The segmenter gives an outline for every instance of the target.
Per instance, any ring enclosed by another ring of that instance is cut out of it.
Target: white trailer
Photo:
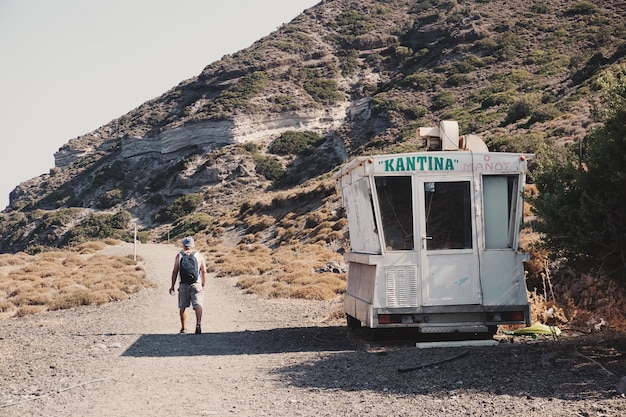
[[[527,162],[534,155],[526,154],[490,152],[480,138],[472,135],[459,137],[457,122],[444,120],[438,128],[419,128],[419,135],[428,139],[429,147],[437,144],[438,151],[356,157],[344,166],[335,176],[347,215],[351,249],[344,257],[348,263],[347,286],[344,303],[349,327],[378,328],[414,327],[420,333],[494,333],[501,324],[530,324],[530,310],[524,276],[523,263],[529,256],[519,252],[518,243],[523,204],[522,198]]]

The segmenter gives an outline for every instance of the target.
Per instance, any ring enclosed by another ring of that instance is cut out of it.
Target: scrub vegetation
[[[98,305],[113,301],[123,300],[143,289],[153,287],[153,283],[147,280],[141,261],[136,261],[129,257],[109,257],[97,253],[108,244],[117,244],[112,239],[105,242],[89,242],[76,246],[75,251],[50,251],[32,255],[24,253],[0,255],[0,317],[20,316],[42,313],[49,310],[67,309],[85,305]]]

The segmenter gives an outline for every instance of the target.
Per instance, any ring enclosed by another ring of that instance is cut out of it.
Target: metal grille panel
[[[385,269],[386,277],[386,285],[387,307],[419,307],[419,289],[417,273],[417,266],[402,266],[400,267],[388,267]]]

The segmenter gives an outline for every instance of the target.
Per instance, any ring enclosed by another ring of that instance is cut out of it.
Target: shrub
[[[425,116],[427,112],[427,109],[423,106],[419,105],[415,105],[407,108],[404,112],[409,119],[415,120]]]
[[[532,109],[531,113],[531,117],[529,123],[544,122],[555,119],[561,115],[561,113],[554,105],[550,104],[542,104]]]
[[[474,80],[475,79],[471,76],[466,74],[458,73],[460,74],[452,74],[446,81],[448,85],[453,86],[461,86],[471,84]]]
[[[267,179],[271,181],[277,180],[282,177],[285,173],[284,168],[276,158],[266,156],[258,154],[254,154],[253,157],[256,163],[255,168],[258,173]]]
[[[194,212],[197,208],[201,206],[204,201],[203,194],[193,193],[192,194],[188,194],[178,198],[171,205],[166,208],[165,213],[166,218],[172,220],[176,220]]]
[[[539,194],[535,202],[537,213],[544,220],[538,225],[545,236],[544,242],[549,248],[556,250],[590,270],[601,269],[610,275],[620,278],[626,287],[626,264],[624,257],[626,242],[623,235],[626,228],[626,216],[623,206],[626,196],[623,149],[626,145],[626,99],[626,67],[621,66],[615,73],[607,72],[600,79],[605,95],[602,103],[604,124],[591,132],[584,140],[584,159],[585,169],[580,169],[580,164],[573,152],[568,154],[569,158],[542,158],[536,182]]]
[[[362,14],[355,10],[350,9],[342,12],[336,17],[335,22],[339,28],[341,33],[353,36],[363,35],[369,32],[372,27],[372,23],[368,15]]]
[[[451,106],[456,103],[456,98],[453,92],[444,92],[435,96],[432,102],[432,108],[435,110],[440,110],[447,107]]]
[[[121,189],[117,188],[116,189],[110,190],[99,196],[96,202],[96,207],[102,209],[107,209],[116,205],[122,202],[123,198],[123,193]]]
[[[534,13],[539,14],[546,14],[550,12],[551,10],[551,6],[546,4],[539,4],[535,3],[530,6],[530,10]]]
[[[586,15],[595,13],[597,9],[596,5],[592,3],[585,1],[580,1],[582,2],[577,2],[572,5],[566,12],[566,14],[573,15]]]
[[[437,77],[433,77],[432,75],[417,73],[412,74],[408,75],[401,80],[400,85],[406,88],[412,89],[416,91],[427,91],[432,89],[436,87],[440,81]]]
[[[123,161],[117,161],[106,165],[99,171],[95,175],[93,181],[93,186],[97,187],[106,183],[110,181],[115,181],[117,182],[122,180],[126,177],[123,168]]]
[[[195,213],[183,217],[175,221],[172,226],[173,226],[169,233],[169,237],[173,239],[183,236],[193,235],[206,229],[211,223],[212,217],[205,213]],[[167,234],[161,237],[165,240]]]
[[[317,133],[310,131],[301,132],[293,131],[287,131],[282,134],[270,144],[269,149],[270,152],[278,155],[286,155],[293,154],[297,155],[301,154],[310,146],[318,146],[325,140]]]
[[[167,185],[172,174],[167,170],[165,171],[161,171],[155,174],[150,181],[147,187],[149,191],[155,192],[164,189]]]
[[[256,71],[251,74],[241,78],[238,82],[226,90],[219,94],[209,106],[209,113],[229,112],[237,108],[246,108],[250,106],[249,99],[262,92],[266,89],[269,84],[269,77],[264,71]]]
[[[146,199],[146,203],[155,206],[160,206],[164,204],[165,202],[165,198],[159,193],[151,195],[149,198]]]
[[[255,215],[250,216],[245,219],[245,225],[248,233],[252,234],[263,231],[275,225],[275,220],[273,217],[266,215]]]
[[[87,240],[113,238],[127,241],[132,240],[132,235],[128,229],[132,218],[129,212],[123,210],[114,214],[92,214],[83,222],[69,231],[64,238],[65,245],[75,246]]]
[[[54,226],[64,226],[69,223],[75,220],[81,211],[80,209],[72,208],[66,208],[45,212],[41,218],[41,222],[39,226],[38,225],[38,230],[44,230]]]
[[[313,80],[309,80],[305,82],[303,87],[315,102],[324,103],[330,103],[343,100],[344,98],[343,94],[338,89],[336,81],[332,79],[315,79]]]
[[[537,94],[528,94],[517,100],[513,103],[509,109],[505,120],[505,124],[514,123],[522,119],[530,116],[534,108],[536,108],[541,102],[540,96]]]
[[[129,294],[155,285],[145,279],[145,273],[142,267],[130,257],[121,258],[98,255],[83,256],[75,252],[55,251],[42,253],[32,256],[19,256],[25,264],[11,272],[8,276],[0,276],[0,294],[7,294],[7,298],[0,302],[0,312],[22,316],[42,313],[48,310],[66,309],[84,305],[97,304],[128,298]],[[98,242],[91,242],[82,246],[85,247],[92,245],[102,247]]]

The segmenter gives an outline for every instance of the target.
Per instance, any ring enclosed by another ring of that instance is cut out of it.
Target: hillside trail
[[[308,343],[320,328],[308,307],[320,309],[320,303],[259,300],[238,290],[231,279],[208,277],[204,301],[203,334],[178,334],[180,327],[176,298],[167,294],[177,248],[171,245],[146,244],[138,245],[136,254],[143,260],[148,278],[157,284],[157,288],[144,290],[129,300],[98,307],[89,307],[49,313],[43,316],[19,318],[12,331],[3,324],[0,341],[12,341],[13,349],[1,349],[0,369],[4,375],[13,378],[6,390],[12,395],[0,397],[0,415],[67,416],[89,415],[100,416],[180,416],[230,415],[245,416],[274,415],[278,403],[287,404],[298,399],[285,393],[274,369],[295,360],[303,351],[309,356],[326,347]],[[134,252],[131,244],[107,247],[103,254],[126,256]],[[187,328],[193,330],[196,321],[192,310],[187,311]],[[294,314],[301,323],[293,323]]]

